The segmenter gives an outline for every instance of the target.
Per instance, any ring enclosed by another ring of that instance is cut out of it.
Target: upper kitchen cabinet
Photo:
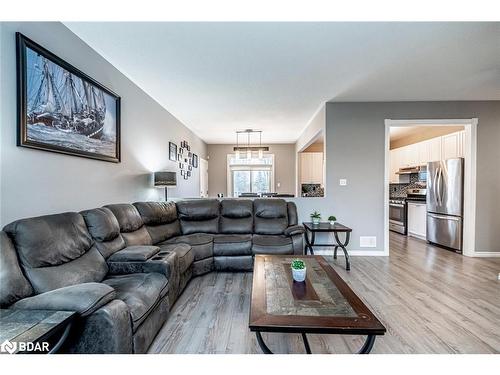
[[[300,180],[301,184],[323,184],[323,153],[317,152],[304,152],[300,154]]]
[[[442,144],[441,137],[436,137],[438,138],[433,138],[428,140],[428,152],[428,156],[429,154],[428,160],[429,162],[442,160]]]
[[[423,141],[416,144],[417,148],[418,156],[418,165],[426,165],[429,160],[430,156],[430,145],[429,141]]]
[[[390,150],[390,174],[389,178],[391,183],[398,183],[399,181],[399,176],[397,173],[400,167],[400,148],[396,148],[398,149],[394,149]]]
[[[445,160],[453,158],[462,157],[463,155],[463,132],[455,132],[457,133],[452,133],[441,137],[442,145],[442,155],[441,160]]]

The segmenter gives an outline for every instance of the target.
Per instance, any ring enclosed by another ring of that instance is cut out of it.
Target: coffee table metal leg
[[[312,354],[311,351],[309,343],[307,337],[305,333],[301,333],[305,348],[307,354]]]
[[[350,233],[348,232],[346,232],[346,238],[344,243],[341,242],[338,236],[337,232],[334,232],[334,236],[338,246],[343,250],[345,256],[346,264],[346,270],[349,271],[350,269],[350,261],[348,253],[346,247],[348,245],[350,238]],[[336,250],[335,248],[335,252],[336,254]]]
[[[273,352],[268,348],[263,339],[260,332],[258,331],[256,331],[256,335],[257,341],[260,347],[264,354],[273,354]]]
[[[359,349],[358,354],[369,354],[373,347],[375,340],[376,336],[374,335],[368,335],[364,344],[360,350]]]

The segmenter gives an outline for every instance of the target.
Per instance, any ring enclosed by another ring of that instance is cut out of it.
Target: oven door
[[[389,208],[389,218],[390,222],[397,224],[405,225],[406,218],[405,215],[405,204],[394,203],[390,203]]]

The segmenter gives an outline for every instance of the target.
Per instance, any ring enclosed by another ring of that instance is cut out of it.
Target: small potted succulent
[[[329,216],[328,219],[328,220],[330,224],[331,225],[333,226],[335,224],[336,220],[337,220],[335,216],[331,215],[333,216]]]
[[[294,259],[291,264],[292,274],[293,280],[297,282],[304,282],[306,278],[306,266],[304,261],[300,259]]]
[[[321,218],[321,214],[319,212],[315,211],[310,215],[313,224],[316,225],[320,223]]]

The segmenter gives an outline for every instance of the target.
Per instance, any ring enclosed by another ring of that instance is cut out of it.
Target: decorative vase
[[[312,218],[312,222],[314,225],[318,225],[320,222],[320,218]]]
[[[304,282],[306,278],[306,268],[300,269],[296,269],[292,268],[292,276],[294,281],[299,282]]]

